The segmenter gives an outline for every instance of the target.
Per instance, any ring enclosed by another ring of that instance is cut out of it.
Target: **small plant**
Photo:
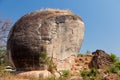
[[[81,71],[80,72],[81,76],[84,78],[88,76],[89,72],[85,70]]]
[[[80,54],[80,53],[76,56],[79,57],[83,57],[83,54]]]
[[[116,55],[111,53],[110,56],[111,59],[114,64],[117,60],[117,59]]]
[[[4,68],[3,66],[0,66],[0,78],[2,76]]]
[[[68,77],[70,75],[70,71],[68,70],[62,70],[60,71],[62,76],[64,77]]]
[[[46,62],[46,56],[47,56],[46,52],[41,52],[39,58],[39,62],[42,64]]]
[[[57,66],[56,65],[52,60],[48,59],[47,62],[48,67],[48,71],[49,71],[54,74],[54,69],[55,71]]]
[[[0,66],[5,65],[6,65],[6,59],[7,55],[6,54],[6,50],[0,48]]]
[[[116,66],[120,71],[120,62],[116,62],[115,64],[115,68]]]
[[[117,74],[120,78],[120,71],[118,71]]]
[[[110,68],[110,72],[115,73],[117,73],[119,70],[119,68],[115,66],[114,66]]]
[[[119,58],[118,60],[115,54],[111,54],[110,57],[113,63],[110,67],[107,68],[105,72],[110,73],[116,73],[117,74],[120,70],[120,63]]]
[[[98,72],[96,68],[92,68],[89,75],[96,76]]]
[[[89,55],[92,53],[89,51],[90,50],[86,51],[86,53],[84,54]]]
[[[100,74],[98,74],[98,72],[96,68],[91,68],[91,70],[89,71],[85,71],[87,70],[80,71],[81,75],[83,78],[83,80],[100,80],[102,78]],[[100,76],[99,77],[99,75],[100,75]]]
[[[52,59],[53,58],[47,57],[47,53],[45,52],[41,52],[40,57],[39,56],[40,67],[44,67],[46,65],[48,67],[48,71],[51,71],[49,72],[54,73],[54,70],[56,70],[56,66]]]
[[[114,65],[113,65],[109,67],[108,67],[105,72],[110,73],[117,73],[119,70],[119,68]]]
[[[89,75],[92,80],[96,80],[98,73],[97,69],[96,68],[92,68],[90,71]]]

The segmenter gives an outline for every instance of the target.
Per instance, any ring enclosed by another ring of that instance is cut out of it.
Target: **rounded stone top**
[[[37,11],[26,14],[24,17],[30,16],[40,16],[38,17],[42,16],[41,17],[49,18],[54,16],[55,18],[55,16],[68,15],[74,16],[75,19],[75,17],[80,19],[82,22],[82,19],[78,16],[74,14],[69,10],[65,10],[55,9],[48,8],[48,9],[41,10],[37,10]],[[38,15],[38,14],[39,14],[40,15]]]

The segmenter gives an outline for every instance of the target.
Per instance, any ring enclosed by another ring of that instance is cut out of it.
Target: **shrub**
[[[83,57],[83,54],[80,54],[80,53],[76,56],[79,57]]]
[[[116,66],[120,71],[120,62],[116,62],[115,64],[115,68]]]
[[[48,67],[48,71],[51,71],[49,72],[54,73],[54,69],[55,71],[57,66],[56,65],[52,60],[48,59],[47,63]]]
[[[96,76],[98,72],[96,68],[92,68],[89,75],[92,76]]]
[[[47,53],[44,51],[40,53],[39,60],[40,66],[44,67],[42,66],[49,64],[50,64],[50,59],[51,58],[47,57]]]
[[[116,73],[117,74],[120,70],[120,63],[119,58],[118,60],[115,54],[111,54],[110,57],[113,63],[111,66],[106,69],[106,72],[111,73]]]
[[[80,71],[81,75],[83,78],[83,80],[101,80],[102,78],[102,77],[98,72],[96,68],[91,68],[91,70],[89,71],[85,71],[87,70]]]
[[[48,68],[48,72],[49,70],[52,74],[54,71],[55,69],[56,71],[56,66],[52,59],[53,58],[47,57],[47,53],[45,52],[41,52],[40,56],[39,57],[40,67],[44,67],[46,65]]]
[[[88,76],[89,72],[85,70],[81,71],[80,72],[80,73],[83,78]]]
[[[90,79],[95,80],[97,80],[95,79],[99,76],[97,76],[98,74],[98,72],[96,68],[91,68],[90,73],[89,71],[89,75]]]
[[[64,77],[68,77],[70,75],[70,71],[68,70],[62,70],[60,71],[62,76]]]
[[[92,53],[89,51],[90,50],[86,51],[86,55],[90,55]]]
[[[110,65],[105,71],[105,73],[114,73],[118,75],[120,75],[120,61],[116,56],[115,54],[110,54],[111,61],[114,63]]]
[[[1,65],[0,67],[0,78],[2,76],[3,70],[4,69]]]
[[[115,66],[114,66],[110,68],[110,72],[115,73],[117,73],[119,70],[119,68]]]
[[[114,64],[117,60],[117,59],[116,55],[111,53],[110,56],[110,57],[113,63],[114,61]]]
[[[113,65],[109,67],[108,67],[105,72],[110,73],[117,73],[119,70],[119,68],[114,65]]]
[[[0,48],[0,67],[2,65],[6,65],[6,59],[7,55],[6,54],[6,50]]]
[[[40,65],[41,64],[45,64],[46,60],[46,56],[47,56],[46,52],[41,52],[39,58]]]

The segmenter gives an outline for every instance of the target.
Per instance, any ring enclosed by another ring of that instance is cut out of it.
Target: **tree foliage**
[[[0,66],[7,64],[6,63],[6,57],[7,57],[6,53],[6,49],[7,37],[11,27],[11,21],[9,20],[5,20],[5,21],[0,19]]]
[[[0,20],[0,48],[5,48],[6,46],[7,39],[8,33],[9,32],[11,27],[10,28],[11,23],[10,20],[4,20],[6,21]]]

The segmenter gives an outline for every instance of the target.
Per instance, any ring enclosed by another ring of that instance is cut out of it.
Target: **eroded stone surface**
[[[59,60],[64,60],[69,57],[72,56],[76,56],[81,46],[84,35],[84,24],[81,18],[75,15],[71,12],[67,10],[62,10],[50,9],[46,9],[48,10],[43,10],[34,12],[27,14],[19,19],[12,28],[9,34],[9,36],[7,44],[8,55],[11,62],[18,70],[35,70],[39,69],[39,59],[40,53],[44,51],[47,52],[48,57]]]

